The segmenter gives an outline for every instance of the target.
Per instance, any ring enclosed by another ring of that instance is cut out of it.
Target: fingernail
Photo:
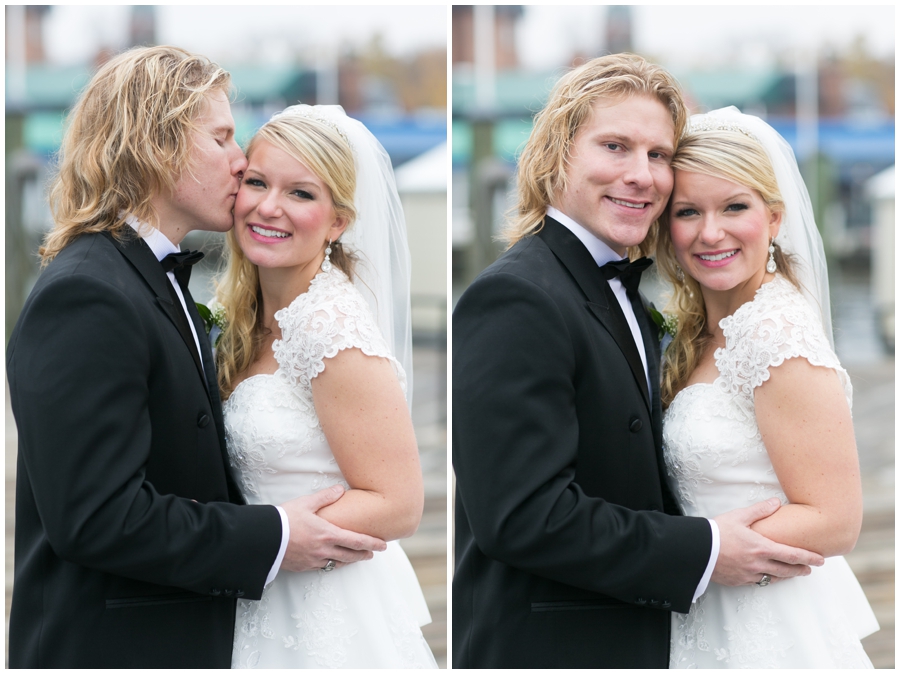
[[[768,503],[773,506],[780,506],[781,502],[780,501],[777,497],[773,497],[773,498],[768,499]]]
[[[329,488],[336,493],[339,493],[343,491],[343,488],[339,485],[334,485]]]

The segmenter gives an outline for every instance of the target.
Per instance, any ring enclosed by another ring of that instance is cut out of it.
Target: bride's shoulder
[[[275,313],[275,318],[286,339],[300,329],[305,334],[320,332],[330,324],[338,322],[347,317],[354,317],[364,321],[370,313],[364,298],[345,273],[334,266],[327,272],[321,272],[314,277],[307,292],[300,295],[288,306]]]
[[[820,335],[824,340],[824,334],[818,314],[798,288],[779,274],[775,279],[761,286],[757,291],[753,300],[744,304],[733,314],[720,322],[727,340],[730,336],[737,346],[737,339],[745,340],[751,336],[764,340],[780,339],[797,332],[810,333],[811,337]]]

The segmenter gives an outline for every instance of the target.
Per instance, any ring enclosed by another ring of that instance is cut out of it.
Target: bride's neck
[[[259,282],[262,305],[264,325],[270,327],[275,323],[274,314],[281,309],[287,307],[299,296],[307,292],[313,279],[320,270],[321,260],[294,267],[269,268],[259,267]]]

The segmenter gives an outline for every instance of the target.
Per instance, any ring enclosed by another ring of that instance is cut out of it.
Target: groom
[[[711,580],[733,586],[759,581],[764,573],[781,578],[805,574],[823,559],[817,555],[771,542],[748,529],[751,523],[776,511],[778,504],[764,502],[711,519],[683,517],[667,483],[661,448],[658,340],[637,288],[643,264],[622,262],[628,249],[649,251],[656,221],[674,186],[669,162],[688,116],[676,83],[667,72],[634,55],[622,54],[598,58],[565,75],[538,116],[518,166],[519,216],[507,233],[511,248],[477,278],[459,301],[453,316],[453,460],[457,478],[456,567],[453,585],[453,666],[464,668],[668,667],[671,611],[686,613]]]
[[[230,76],[206,59],[172,47],[134,49],[111,60],[92,79],[70,115],[51,196],[55,225],[40,252],[46,267],[25,304],[7,348],[7,366],[12,406],[19,434],[16,496],[15,573],[9,632],[9,660],[12,667],[126,668],[230,668],[236,598],[257,599],[276,574],[368,559],[384,542],[336,528],[315,513],[341,496],[339,487],[275,506],[246,506],[227,464],[222,413],[210,345],[186,284],[192,260],[172,254],[189,230],[227,231],[246,159],[236,142],[228,98]]]

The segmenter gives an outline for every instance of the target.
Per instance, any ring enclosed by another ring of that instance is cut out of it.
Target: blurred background
[[[562,7],[505,5],[452,7],[452,304],[479,272],[496,258],[503,246],[493,239],[514,201],[516,159],[530,133],[533,115],[542,107],[552,86],[567,69],[606,53],[635,52],[668,69],[682,84],[691,112],[698,113],[729,105],[764,118],[792,145],[809,189],[828,256],[837,351],[854,384],[854,421],[862,469],[865,504],[864,532],[849,559],[877,613],[882,630],[863,641],[876,667],[894,667],[894,428],[895,18],[893,6],[595,6]],[[654,274],[646,274],[641,289],[661,307],[666,290]]]
[[[417,535],[402,542],[420,578],[434,621],[423,630],[440,665],[446,666],[447,491],[446,470],[447,166],[447,7],[172,6],[46,6],[5,6],[6,112],[5,124],[6,170],[6,340],[38,273],[37,247],[51,224],[45,189],[63,132],[66,113],[99,65],[124,49],[137,45],[172,44],[207,56],[232,74],[235,95],[232,108],[241,145],[275,112],[295,103],[338,104],[372,131],[391,157],[406,217],[412,260],[412,297],[414,340],[414,422],[425,478],[427,508]],[[12,581],[16,440],[15,424],[6,402],[6,614],[8,619]],[[212,279],[221,258],[222,236],[194,233],[181,245],[204,250],[208,255],[190,282],[196,300],[207,304],[213,293]]]

